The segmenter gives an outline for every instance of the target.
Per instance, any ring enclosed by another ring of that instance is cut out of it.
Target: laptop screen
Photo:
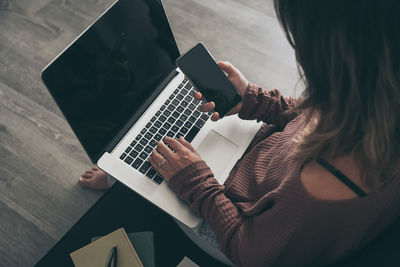
[[[45,83],[82,145],[92,160],[100,156],[106,147],[123,127],[138,110],[146,99],[152,94],[160,83],[175,67],[175,59],[180,55],[160,0],[120,0],[65,51],[44,71],[42,76]]]

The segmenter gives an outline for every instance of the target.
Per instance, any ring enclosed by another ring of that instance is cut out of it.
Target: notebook
[[[92,267],[105,266],[111,249],[112,247],[117,246],[118,262],[118,267],[144,267],[138,256],[124,229],[121,228],[101,238],[78,250],[71,253],[70,255],[76,267]]]

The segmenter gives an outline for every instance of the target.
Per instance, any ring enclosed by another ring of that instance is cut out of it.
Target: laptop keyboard
[[[185,78],[181,84],[179,85],[142,130],[120,156],[121,160],[144,174],[150,179],[157,184],[161,184],[164,178],[154,170],[147,159],[159,142],[168,136],[177,139],[182,136],[189,142],[191,142],[212,114],[212,112],[207,113],[203,113],[198,110],[202,102],[193,98],[194,90],[190,82]]]

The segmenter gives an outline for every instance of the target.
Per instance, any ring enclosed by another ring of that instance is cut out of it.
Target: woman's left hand
[[[181,136],[178,140],[168,137],[167,136],[164,140],[159,142],[148,159],[151,164],[156,171],[160,174],[168,181],[169,181],[171,177],[191,164],[202,160],[199,154],[195,150],[192,145],[188,142]],[[174,151],[170,150],[171,147]]]

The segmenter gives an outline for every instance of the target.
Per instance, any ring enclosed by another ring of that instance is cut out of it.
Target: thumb
[[[180,137],[179,140],[179,142],[191,151],[195,153],[197,153],[193,146],[187,141],[182,137]]]
[[[226,73],[227,73],[228,76],[232,76],[235,75],[235,70],[234,66],[229,62],[227,61],[221,62],[223,61],[218,61],[217,63],[220,68]]]

